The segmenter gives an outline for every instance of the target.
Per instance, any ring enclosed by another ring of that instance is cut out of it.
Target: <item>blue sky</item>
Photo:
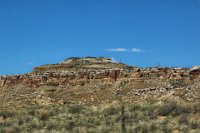
[[[0,0],[0,74],[17,74],[29,72],[36,66],[60,62],[66,58],[73,56],[102,56],[114,58],[116,60],[121,61],[130,65],[145,67],[159,65],[164,66],[187,67],[195,65],[200,65],[200,58],[199,54],[200,48],[200,0]]]

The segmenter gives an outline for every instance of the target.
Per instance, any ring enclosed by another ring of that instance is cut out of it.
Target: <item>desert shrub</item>
[[[25,121],[21,118],[20,117],[17,121],[18,125],[22,125],[24,122]]]
[[[200,127],[198,122],[196,120],[192,120],[190,121],[189,122],[190,128],[193,129],[198,129],[196,128]]]
[[[147,123],[143,122],[140,122],[137,127],[136,126],[133,130],[134,133],[139,133],[137,132],[144,133],[149,133],[150,131]]]
[[[32,121],[32,117],[31,117],[27,115],[26,114],[23,118],[24,122],[27,123],[31,121]]]
[[[133,115],[133,118],[138,121],[143,120],[146,118],[147,118],[144,113],[140,111],[136,111]]]
[[[166,116],[173,112],[174,110],[175,109],[176,109],[177,104],[174,102],[168,102],[170,103],[166,103],[160,106],[158,113],[159,115]]]
[[[189,129],[188,125],[179,125],[180,132],[183,133],[189,133]]]
[[[7,111],[0,111],[0,117],[1,115],[4,119],[7,118],[11,117],[15,115],[13,112]]]
[[[112,106],[110,107],[105,109],[103,112],[105,116],[110,115],[114,115],[120,112],[121,111],[117,108]]]
[[[133,104],[135,105],[131,105],[129,108],[129,111],[133,112],[132,111],[140,110],[141,109],[141,105],[137,104]]]
[[[74,129],[76,127],[76,123],[72,121],[70,121],[66,123],[65,128],[66,130],[70,130],[70,131]]]
[[[56,128],[56,124],[52,122],[48,122],[47,125],[47,130],[49,130],[49,131]]]
[[[180,116],[179,120],[178,120],[180,124],[188,124],[188,119],[187,115],[184,114]]]
[[[184,86],[186,85],[186,81],[183,79],[171,79],[170,82],[171,85],[175,87],[179,87]]]
[[[178,104],[174,107],[176,107],[173,114],[175,115],[186,114],[184,113],[189,113],[190,109],[185,105],[178,105]]]
[[[163,127],[163,129],[162,129],[164,133],[171,133],[172,131],[172,129],[167,126],[167,125],[166,123]]]
[[[14,119],[16,119],[16,123],[19,125],[23,125],[24,123],[28,123],[32,121],[32,117],[27,115],[26,115],[19,117],[19,116]]]
[[[158,124],[154,123],[151,123],[149,129],[151,132],[155,132],[157,128],[156,125]]]
[[[200,111],[200,103],[197,103],[193,105],[191,109],[192,113],[199,113]]]
[[[70,114],[71,113],[74,114],[78,114],[82,112],[83,108],[82,106],[78,105],[72,105],[74,106],[70,106],[68,110]]]
[[[38,118],[41,120],[47,120],[48,119],[50,115],[48,111],[41,110],[43,111],[39,111]]]
[[[31,128],[31,130],[40,128],[39,124],[40,125],[41,124],[37,122],[39,121],[32,121],[28,123],[27,126],[30,130]]]
[[[82,123],[85,127],[90,128],[95,127],[96,124],[99,124],[98,121],[95,120],[95,118],[90,118],[92,117],[88,118],[87,119],[84,123]]]
[[[34,116],[35,114],[35,110],[32,110],[32,109],[28,111],[28,115]]]

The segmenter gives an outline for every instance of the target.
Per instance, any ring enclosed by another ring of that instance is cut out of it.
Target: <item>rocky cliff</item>
[[[32,72],[22,75],[0,76],[0,90],[1,92],[0,97],[2,101],[11,104],[18,102],[18,103],[37,104],[63,104],[68,103],[91,104],[95,104],[107,102],[110,102],[121,99],[125,102],[149,102],[176,99],[180,102],[182,101],[187,102],[194,102],[199,100],[200,67],[186,68],[174,68],[164,67],[140,68],[131,66],[121,63],[113,63],[110,58],[97,57],[85,57],[83,58],[69,58],[57,64],[47,65],[34,68]]]

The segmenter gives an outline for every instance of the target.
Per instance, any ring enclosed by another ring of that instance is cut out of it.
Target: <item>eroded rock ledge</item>
[[[200,77],[200,67],[186,68],[172,68],[166,67],[162,68],[158,67],[146,68],[140,68],[131,66],[121,63],[113,63],[110,58],[96,57],[85,57],[83,58],[69,58],[57,64],[47,65],[42,66],[34,68],[32,72],[22,75],[0,76],[0,89],[11,88],[16,89],[18,85],[34,90],[34,94],[44,94],[39,98],[53,99],[60,99],[63,103],[67,101],[72,102],[93,103],[110,102],[117,99],[119,92],[125,99],[125,101],[130,102],[136,101],[140,99],[144,99],[148,100],[149,98],[160,99],[162,100],[162,97],[175,97],[182,100],[191,101],[198,100],[197,93],[199,85]],[[55,96],[48,96],[53,93]],[[28,96],[33,95],[32,92]],[[191,93],[192,89],[195,91]],[[59,94],[63,92],[63,95]]]

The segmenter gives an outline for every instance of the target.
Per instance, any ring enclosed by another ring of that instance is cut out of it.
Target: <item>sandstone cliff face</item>
[[[158,100],[166,99],[166,97],[174,97],[180,100],[193,101],[198,100],[196,94],[198,91],[200,76],[200,67],[190,68],[141,68],[129,66],[121,63],[114,63],[108,58],[100,58],[88,57],[86,58],[70,58],[58,64],[48,65],[37,67],[30,73],[22,75],[4,76],[0,76],[0,90],[3,90],[12,88],[10,93],[16,89],[20,90],[18,87],[27,88],[27,90],[31,90],[23,99],[29,100],[33,103],[60,103],[71,102],[88,104],[93,103],[110,102],[114,100],[117,100],[119,95],[123,95],[124,101],[129,102],[151,99]],[[9,101],[21,97],[14,95]],[[5,92],[4,97],[8,96]],[[190,92],[194,90],[194,94]]]

